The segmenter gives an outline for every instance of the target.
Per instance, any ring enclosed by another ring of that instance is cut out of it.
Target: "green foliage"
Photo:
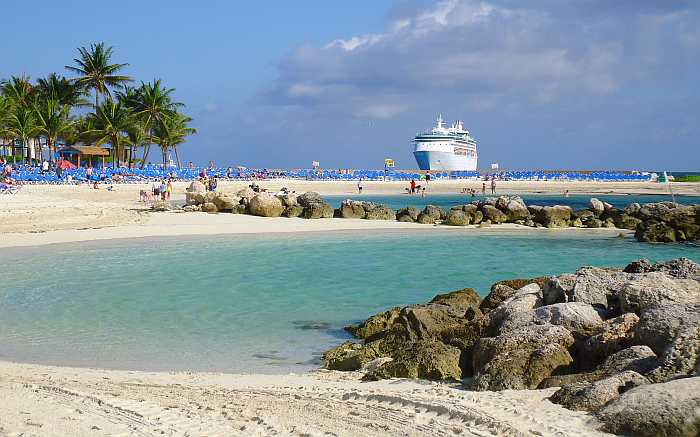
[[[700,175],[685,175],[687,176],[675,177],[674,178],[674,182],[689,182],[700,183]]]

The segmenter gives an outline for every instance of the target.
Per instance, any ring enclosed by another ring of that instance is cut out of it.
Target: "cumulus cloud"
[[[512,108],[515,101],[523,107],[563,101],[576,102],[612,95],[633,81],[669,79],[700,54],[700,36],[697,25],[699,16],[691,1],[660,2],[648,0],[630,1],[585,0],[580,2],[542,1],[525,2],[508,0],[442,0],[409,14],[393,17],[382,32],[338,38],[325,44],[298,48],[279,64],[279,78],[265,94],[263,102],[268,105],[299,106],[309,110],[361,118],[392,118],[420,105],[441,103],[460,104],[472,110],[494,110],[500,107]]]

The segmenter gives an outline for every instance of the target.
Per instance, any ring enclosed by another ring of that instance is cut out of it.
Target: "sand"
[[[600,424],[590,415],[565,409],[546,400],[554,389],[489,393],[470,392],[453,385],[401,380],[362,383],[356,374],[319,371],[302,375],[243,375],[196,373],[158,373],[70,368],[0,362],[0,436],[199,435],[480,435],[597,435]],[[0,247],[32,246],[117,238],[216,234],[335,231],[435,231],[435,226],[396,222],[334,219],[314,220],[251,217],[242,215],[193,213],[150,213],[138,200],[138,192],[148,185],[116,185],[113,193],[84,186],[26,186],[16,195],[0,197]],[[513,193],[560,193],[663,194],[666,188],[654,183],[562,183],[557,182],[501,183],[498,191]],[[356,183],[289,181],[261,182],[262,186],[271,190],[286,186],[299,192],[312,190],[328,195],[355,194]],[[446,232],[589,232],[593,230],[546,230],[518,229],[516,224],[486,228],[437,228]],[[457,193],[464,187],[480,188],[480,182],[431,182],[429,194]],[[402,192],[404,183],[364,182],[364,194],[392,194]],[[700,195],[700,184],[674,184],[675,193]],[[235,191],[247,183],[221,183],[222,191]],[[184,182],[176,185],[175,199],[184,199]],[[593,232],[619,234],[620,230],[601,229]]]
[[[424,435],[498,436],[509,435],[604,435],[595,430],[601,425],[591,415],[567,410],[546,400],[553,390],[489,392],[471,392],[446,384],[404,380],[388,380],[377,382],[358,382],[353,375],[322,371],[301,375],[244,375],[201,373],[156,373],[43,366],[0,362],[0,436],[92,436],[161,435],[174,436],[287,435],[341,435],[345,436]]]

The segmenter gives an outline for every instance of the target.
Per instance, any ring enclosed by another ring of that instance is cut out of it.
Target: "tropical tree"
[[[19,107],[27,108],[31,107],[35,96],[34,88],[28,76],[13,76],[8,80],[3,80],[0,84],[0,92],[11,101],[14,106]]]
[[[38,124],[34,110],[30,108],[20,107],[15,107],[9,118],[9,122],[7,128],[7,133],[13,138],[17,138],[21,140],[23,149],[27,149],[30,140],[37,136],[40,132],[40,128]],[[16,157],[13,156],[13,159],[16,163]],[[23,162],[25,155],[23,152]]]
[[[187,136],[197,133],[196,129],[188,126],[188,123],[193,120],[189,117],[178,113],[174,113],[169,117],[163,119],[155,125],[153,131],[154,135],[153,138],[157,143],[161,149],[163,160],[163,165],[167,165],[167,153],[172,148],[175,153],[178,167],[181,166],[177,147],[186,141]]]
[[[96,112],[99,105],[100,95],[111,96],[109,87],[115,87],[130,82],[132,79],[128,76],[116,74],[129,64],[123,63],[112,64],[111,60],[113,53],[113,47],[107,47],[102,43],[93,44],[88,48],[82,47],[78,49],[80,57],[74,59],[76,66],[65,66],[66,69],[79,75],[75,80],[77,84],[86,90],[93,90],[95,93],[95,108]]]
[[[60,103],[58,100],[52,99],[41,100],[36,103],[34,108],[38,130],[38,134],[46,137],[46,144],[49,151],[50,159],[53,160],[54,154],[54,148],[59,137],[69,132],[72,128],[74,121],[70,116],[70,106]]]
[[[72,107],[86,106],[88,103],[83,97],[84,91],[80,85],[66,78],[55,73],[52,73],[45,78],[39,78],[35,88],[38,98],[43,101],[55,100],[60,105],[66,105]]]
[[[171,95],[175,89],[163,87],[161,79],[153,79],[155,81],[146,83],[142,82],[140,87],[134,91],[133,95],[125,95],[124,97],[134,109],[135,113],[140,119],[149,139],[145,146],[142,161],[142,168],[146,164],[150,149],[150,145],[154,143],[154,130],[155,126],[165,121],[176,114],[178,107],[185,106],[181,103],[173,101]]]
[[[113,165],[116,167],[120,164],[123,148],[131,144],[128,133],[135,129],[137,120],[132,111],[121,103],[110,98],[106,100],[104,104],[98,107],[95,113],[89,114],[87,123],[90,123],[90,130],[84,131],[83,136],[92,141],[97,145],[110,144],[112,149],[113,157]]]

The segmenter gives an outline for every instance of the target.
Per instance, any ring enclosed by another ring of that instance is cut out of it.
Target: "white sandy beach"
[[[359,382],[356,375],[321,371],[304,375],[246,375],[187,373],[156,373],[68,368],[0,362],[0,436],[113,435],[369,435],[596,435],[598,423],[590,415],[567,410],[546,400],[553,390],[474,393],[443,384],[396,380],[368,383]],[[314,220],[254,217],[243,215],[169,212],[152,214],[138,200],[138,192],[146,185],[116,185],[116,191],[94,190],[86,186],[24,186],[19,194],[0,197],[0,248],[136,237],[324,231],[431,230],[434,226],[398,222],[337,219]],[[578,183],[500,183],[500,191],[512,193],[560,193],[568,189],[571,193],[664,194],[666,188],[657,184]],[[312,190],[329,195],[355,194],[355,183],[288,181],[262,182],[262,186],[271,190],[286,186],[299,192]],[[366,182],[364,194],[393,194],[401,191],[404,184]],[[481,182],[431,183],[430,193],[456,193],[464,186],[477,187]],[[492,232],[513,231],[517,224],[481,229],[439,227],[447,232]],[[680,184],[673,189],[679,194],[700,195],[700,184]],[[222,191],[235,191],[247,183],[222,183]],[[176,185],[176,199],[184,199],[184,182]],[[622,232],[617,229],[596,230],[613,236]],[[533,230],[529,232],[569,232],[574,230]]]
[[[199,373],[154,373],[43,366],[0,362],[0,436],[113,436],[136,435],[203,436],[257,435],[339,435],[343,436],[424,435],[502,436],[507,435],[604,435],[594,430],[600,424],[587,414],[567,410],[546,400],[553,390],[491,392],[470,392],[446,385],[421,381],[393,380],[367,383],[356,381],[356,375],[322,371],[304,375],[242,375]]]

